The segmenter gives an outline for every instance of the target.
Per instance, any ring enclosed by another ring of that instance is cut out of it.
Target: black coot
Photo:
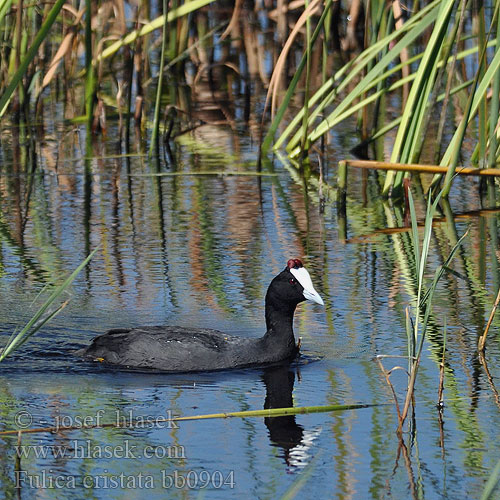
[[[262,338],[244,338],[231,336],[217,330],[171,326],[153,326],[113,329],[95,338],[89,346],[80,352],[84,357],[103,362],[128,368],[160,370],[170,372],[182,372],[218,370],[268,364],[294,358],[298,352],[293,332],[293,317],[296,306],[301,302],[307,299],[323,305],[323,301],[314,288],[309,274],[299,259],[290,259],[285,269],[273,279],[267,291],[265,301],[265,314],[267,331]]]

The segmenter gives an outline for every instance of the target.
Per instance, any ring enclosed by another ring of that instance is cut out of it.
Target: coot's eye
[[[293,278],[292,278],[289,280],[290,284],[295,284],[296,282],[297,281]]]

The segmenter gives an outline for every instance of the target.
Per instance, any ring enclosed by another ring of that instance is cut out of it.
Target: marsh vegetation
[[[459,175],[465,167],[496,172],[499,156],[500,2],[455,0],[423,2],[342,1],[270,2],[194,0],[190,2],[104,1],[29,3],[24,0],[0,0],[0,251],[1,355],[0,488],[9,499],[43,489],[48,498],[68,498],[122,498],[124,488],[148,488],[148,496],[164,498],[167,479],[183,477],[182,487],[169,490],[173,497],[196,497],[204,488],[212,499],[250,493],[259,498],[291,497],[307,490],[311,495],[363,498],[494,498],[498,472],[496,438],[500,419],[498,294],[499,278],[497,185],[494,176]],[[298,313],[295,330],[302,339],[302,358],[288,367],[214,374],[169,375],[115,371],[79,360],[72,352],[111,327],[166,323],[215,328],[246,336],[261,336],[265,286],[290,257],[303,257],[325,301],[325,312],[305,305]],[[153,427],[115,425],[117,414],[137,423],[158,417]],[[377,170],[375,161],[416,165],[415,169]],[[1,434],[32,426],[50,429],[39,434]],[[422,164],[446,168],[446,174],[418,173]],[[125,460],[118,452],[125,444],[140,451]],[[168,426],[171,415],[196,418]],[[197,418],[228,413],[238,418]],[[63,420],[72,430],[53,430]],[[166,459],[167,445],[180,453]],[[359,171],[354,160],[372,168]]]

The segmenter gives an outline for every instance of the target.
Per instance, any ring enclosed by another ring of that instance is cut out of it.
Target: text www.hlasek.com
[[[124,439],[123,444],[117,445],[101,445],[93,443],[92,440],[75,440],[69,441],[68,445],[20,445],[16,446],[16,453],[19,458],[31,458],[44,459],[48,458],[65,459],[108,459],[112,458],[123,459],[138,459],[142,458],[151,459],[186,459],[184,446],[178,445],[165,446],[163,445],[146,445],[142,447],[130,444],[128,439]]]

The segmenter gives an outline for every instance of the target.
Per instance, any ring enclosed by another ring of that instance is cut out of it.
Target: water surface
[[[101,249],[73,284],[65,310],[1,365],[2,430],[69,424],[112,422],[126,417],[146,422],[133,429],[81,429],[69,432],[24,435],[20,473],[15,471],[16,436],[1,438],[0,488],[6,498],[16,498],[16,473],[23,498],[143,498],[145,489],[149,498],[177,498],[231,498],[249,494],[257,498],[278,498],[295,486],[307,498],[477,498],[500,455],[498,444],[499,407],[494,390],[499,375],[498,320],[493,321],[487,351],[489,378],[476,353],[477,336],[482,332],[498,287],[497,243],[499,213],[480,199],[474,182],[457,181],[450,204],[436,223],[428,272],[429,278],[468,226],[471,230],[453,264],[456,274],[447,274],[439,287],[417,383],[416,410],[402,444],[396,437],[397,417],[392,395],[374,358],[377,354],[406,355],[405,308],[415,300],[410,233],[386,229],[405,226],[404,207],[381,203],[376,175],[350,172],[346,217],[339,216],[333,191],[326,190],[325,209],[321,213],[315,184],[276,159],[261,175],[219,175],[256,172],[256,147],[243,135],[220,125],[215,132],[209,126],[176,141],[173,164],[151,162],[139,151],[126,158],[116,154],[112,129],[92,158],[85,160],[83,132],[65,135],[61,143],[42,141],[37,144],[36,170],[20,169],[5,139],[0,177],[0,334],[2,342],[33,315],[41,299],[37,296],[47,282],[61,282],[98,244]],[[172,375],[121,371],[82,361],[73,353],[97,335],[112,327],[165,324],[215,328],[250,338],[264,333],[264,296],[268,284],[292,256],[303,259],[326,306],[300,304],[295,319],[295,335],[302,338],[302,357],[290,366],[222,372]],[[312,406],[346,403],[377,405],[362,409],[283,417],[279,419],[243,418],[199,420],[166,425],[164,417],[252,410],[282,406]],[[445,407],[441,421],[436,406],[444,323],[446,328]],[[333,143],[328,151],[327,182],[335,188],[335,163],[346,154]],[[397,370],[390,378],[402,403],[406,381],[404,370]],[[385,367],[406,366],[404,358],[384,359]],[[336,143],[354,142],[348,135]],[[424,210],[416,189],[420,216]]]

